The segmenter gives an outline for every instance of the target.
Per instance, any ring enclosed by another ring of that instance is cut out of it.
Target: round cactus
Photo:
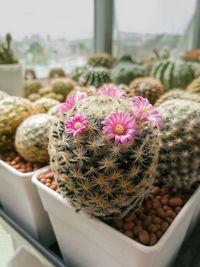
[[[114,67],[111,72],[111,79],[114,83],[119,84],[124,84],[129,85],[130,82],[134,79],[138,77],[144,76],[144,72],[142,67],[138,64],[134,64],[129,62],[121,62]]]
[[[89,64],[87,65],[90,65],[94,67],[103,67],[110,68],[112,66],[113,60],[113,59],[111,55],[106,53],[101,53],[103,54],[94,54],[90,56],[87,63]]]
[[[29,100],[20,97],[10,96],[0,101],[0,151],[7,151],[11,150],[14,146],[14,138],[17,127],[20,125],[23,120],[37,113],[36,112],[36,111],[32,104]]]
[[[89,68],[85,73],[82,79],[82,82],[84,86],[93,86],[97,88],[101,86],[101,85],[105,83],[110,82],[110,75],[108,69],[103,67],[92,67],[94,68]]]
[[[28,99],[33,102],[41,98],[39,94],[35,93],[30,95],[29,95]]]
[[[68,78],[61,78],[53,80],[52,85],[52,89],[54,93],[63,95],[64,100],[69,93],[70,91],[74,89],[74,85],[72,80]]]
[[[54,119],[54,117],[48,114],[37,114],[23,121],[23,122],[18,128],[16,132],[15,141],[15,146],[17,151],[22,157],[28,161],[35,162],[43,163],[48,162],[49,158],[48,151],[49,133],[49,129],[50,129]]]
[[[166,92],[167,91],[176,88],[185,88],[194,78],[194,73],[192,69],[186,62],[178,61],[163,60],[157,62],[152,69],[151,74],[151,76],[159,80],[163,83]]]
[[[25,71],[25,75],[24,79],[29,81],[34,80],[36,80],[37,79],[36,74],[34,70],[35,69],[29,68],[28,67]]]
[[[9,96],[10,95],[5,92],[0,90],[0,101],[5,98]]]
[[[65,71],[61,68],[54,68],[50,70],[48,75],[48,79],[52,79],[62,77],[66,77]]]
[[[49,87],[45,88],[41,88],[38,92],[41,97],[43,97],[45,95],[53,92],[52,89],[53,88],[47,88]]]
[[[42,98],[38,100],[33,103],[34,108],[37,110],[37,113],[46,113],[54,106],[58,105],[59,103],[60,102],[54,99],[48,98]]]
[[[145,77],[143,78],[137,78],[131,82],[131,83],[128,90],[126,90],[126,94],[127,93],[129,97],[136,96],[141,96],[148,99],[152,105],[153,104],[157,101],[156,100],[160,98],[160,96],[164,94],[164,88],[160,81],[157,80],[151,77]]]
[[[158,110],[163,119],[163,126],[160,133],[161,140],[160,141],[160,146],[158,164],[156,178],[156,183],[170,187],[172,191],[183,190],[188,190],[196,181],[200,181],[200,133],[199,135],[200,127],[200,104],[196,102],[185,100],[176,99],[174,100],[169,100],[158,106]]]
[[[71,79],[77,82],[79,82],[83,79],[82,78],[87,70],[88,70],[89,66],[87,65],[83,65],[85,66],[78,66],[73,69],[70,74]]]
[[[149,191],[154,179],[158,154],[158,125],[152,121],[156,121],[160,127],[160,117],[150,104],[147,99],[140,98],[136,98],[132,100],[123,97],[121,90],[113,89],[99,91],[99,96],[92,96],[88,97],[80,94],[70,98],[60,107],[63,111],[61,116],[52,126],[50,137],[49,150],[51,161],[51,167],[63,196],[68,198],[76,209],[81,209],[91,215],[107,219],[115,217],[122,217],[137,208]]]
[[[24,84],[24,91],[25,97],[29,97],[29,95],[33,94],[37,94],[39,92],[40,88],[44,87],[43,86],[41,82],[37,80],[33,80],[31,81],[25,81]]]
[[[93,88],[84,87],[80,87],[80,88],[75,89],[70,92],[67,97],[68,98],[72,96],[73,95],[77,94],[77,92],[80,92],[85,93],[89,96],[94,95],[95,94],[95,90],[91,89]]]
[[[190,93],[196,93],[200,94],[200,77],[195,78],[188,86],[187,85],[186,91]]]

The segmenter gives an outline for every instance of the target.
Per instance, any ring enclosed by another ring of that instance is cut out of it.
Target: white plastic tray
[[[18,223],[28,232],[34,237],[42,242],[43,244],[48,245],[52,244],[55,240],[55,238],[48,215],[43,207],[37,191],[35,187],[31,181],[32,176],[38,172],[38,171],[27,173],[25,174],[18,171],[0,159],[0,202],[6,212]],[[39,170],[46,169],[43,168]]]
[[[192,222],[197,205],[199,205],[200,187],[196,191],[184,206],[171,225],[158,243],[150,247],[145,246],[127,237],[123,234],[107,225],[99,220],[95,219],[91,219],[85,214],[81,212],[77,213],[71,208],[67,200],[38,181],[38,175],[45,170],[42,170],[33,176],[32,181],[37,187],[44,207],[48,213],[54,229],[58,243],[62,253],[65,262],[73,264],[73,266],[90,267],[100,267],[104,266],[115,267],[131,267],[135,266],[140,267],[164,267],[169,265],[176,255],[189,228]]]

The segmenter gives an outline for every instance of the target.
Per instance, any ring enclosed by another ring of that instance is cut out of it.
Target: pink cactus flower
[[[152,127],[151,126],[154,121],[157,125],[159,129],[162,127],[162,117],[159,115],[157,110],[150,104],[149,100],[140,96],[135,96],[137,97],[130,98],[134,101],[132,103],[136,109],[134,111],[134,113],[133,113],[137,120],[144,121],[148,121],[148,127]]]
[[[81,114],[76,114],[75,117],[70,117],[72,118],[64,123],[67,127],[67,130],[66,128],[65,132],[71,134],[69,135],[74,137],[77,135],[75,134],[80,134],[86,129],[86,125],[88,122],[89,121],[84,118],[86,118],[85,115]]]
[[[106,88],[102,87],[98,89],[97,94],[98,95],[102,95],[110,97],[117,97],[122,98],[127,97],[127,94],[123,90],[115,88]]]
[[[140,134],[140,131],[134,129],[138,128],[138,126],[135,122],[135,117],[130,115],[128,111],[123,117],[123,112],[119,111],[118,115],[114,112],[112,112],[112,115],[108,115],[105,120],[101,122],[102,124],[107,125],[103,127],[103,133],[109,133],[106,138],[108,140],[115,138],[115,143],[116,145],[119,141],[124,145],[126,145],[127,141],[127,139],[131,141],[131,143],[134,143],[134,135],[136,134]]]
[[[63,103],[56,109],[61,110],[64,112],[66,112],[73,108],[74,105],[81,100],[87,97],[87,94],[85,93],[83,93],[79,91],[74,95],[73,95]]]

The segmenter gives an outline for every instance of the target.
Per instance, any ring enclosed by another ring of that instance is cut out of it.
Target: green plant
[[[18,61],[15,57],[13,52],[11,48],[11,44],[12,38],[10,34],[8,32],[6,35],[5,41],[6,39],[6,43],[0,42],[0,64],[14,64],[18,63]]]
[[[34,94],[38,94],[39,91],[42,87],[43,89],[43,87],[42,83],[38,80],[34,80],[30,81],[25,81],[24,84],[24,91],[25,97],[27,97],[28,99],[29,95]]]
[[[157,108],[163,119],[163,126],[160,133],[161,140],[160,141],[160,146],[158,163],[156,179],[156,183],[170,187],[173,191],[189,189],[195,182],[200,180],[200,145],[199,147],[200,139],[200,104],[196,102],[179,99],[175,99],[164,102]]]
[[[187,85],[186,91],[190,93],[195,93],[199,94],[200,92],[200,77],[195,78],[188,86]]]
[[[15,133],[17,128],[23,120],[32,115],[36,114],[36,111],[33,106],[31,102],[27,99],[26,99],[19,97],[13,96],[9,96],[0,101],[0,151],[8,151],[12,149],[14,145],[14,139]]]
[[[0,90],[0,101],[5,98],[9,96],[6,92]]]
[[[101,86],[101,85],[105,83],[110,82],[110,74],[107,68],[101,67],[92,67],[94,68],[89,68],[85,73],[83,77],[82,82],[84,86],[95,86],[97,88]]]
[[[34,93],[30,95],[29,94],[28,99],[33,102],[41,98],[41,96],[39,94],[35,93]]]
[[[89,96],[94,95],[95,94],[95,90],[93,90],[93,88],[84,87],[80,87],[76,89],[74,89],[68,94],[67,98],[71,97],[71,96],[76,94],[77,92],[81,92],[87,94]]]
[[[163,83],[166,92],[167,91],[176,88],[185,88],[194,78],[194,73],[191,67],[185,62],[179,61],[163,60],[157,62],[152,69],[151,74],[151,76],[159,80]]]
[[[38,92],[41,97],[43,97],[45,95],[53,92],[52,88],[41,88]]]
[[[77,82],[81,82],[82,78],[87,70],[88,70],[89,66],[87,65],[83,65],[85,66],[78,66],[73,69],[70,74],[71,79]]]
[[[60,78],[64,77],[62,78],[66,77],[65,71],[61,68],[54,68],[50,70],[48,75],[48,79]]]
[[[33,103],[34,108],[37,110],[37,113],[46,113],[54,106],[58,105],[59,103],[60,102],[54,99],[48,98],[41,98],[37,100]]]
[[[36,80],[37,79],[36,74],[34,70],[35,69],[29,68],[28,67],[25,71],[25,75],[24,79],[26,80],[30,80],[28,81],[32,80]]]
[[[25,120],[23,122],[18,128],[16,132],[15,139],[15,146],[18,153],[25,159],[32,162],[40,162],[38,163],[48,162],[49,158],[48,152],[49,132],[49,130],[51,126],[54,119],[54,117],[48,114],[39,114],[32,116]]]
[[[129,62],[121,62],[114,67],[111,72],[111,79],[114,83],[119,84],[124,84],[128,85],[132,80],[138,77],[144,76],[144,72],[142,67],[138,64],[133,64]]]
[[[113,60],[112,56],[111,55],[106,53],[101,53],[103,54],[94,54],[90,55],[90,57],[88,59],[88,65],[95,67],[103,67],[110,68],[112,66]]]
[[[157,101],[156,100],[160,98],[160,96],[164,94],[164,88],[160,81],[157,80],[151,77],[145,77],[143,78],[137,78],[131,82],[128,90],[126,90],[126,94],[127,93],[129,97],[136,96],[141,96],[148,99],[149,100],[151,104],[153,104]]]
[[[121,56],[117,62],[117,64],[123,62],[127,62],[134,63],[133,58],[132,60],[132,56],[127,54],[128,55],[125,55]]]
[[[72,80],[68,78],[57,78],[59,79],[55,79],[52,83],[52,89],[54,93],[63,95],[63,101],[69,93],[70,91],[74,89],[74,85]]]
[[[120,90],[115,89],[111,90],[99,90],[99,96],[94,96],[86,97],[80,94],[72,97],[62,106],[63,112],[57,121],[55,121],[51,129],[50,137],[49,150],[51,162],[51,167],[63,196],[68,198],[77,210],[81,209],[92,215],[106,219],[114,217],[122,217],[138,207],[148,192],[153,182],[157,162],[158,150],[158,130],[156,125],[152,124],[150,112],[147,120],[142,120],[140,116],[146,116],[139,105],[146,107],[150,103],[146,100],[141,98],[134,99],[133,102],[127,98],[123,98]],[[103,124],[108,125],[112,120],[114,124],[112,129],[108,130]],[[131,117],[139,111],[137,118]],[[108,133],[113,131],[112,136]],[[159,116],[154,117],[159,120]],[[78,101],[77,98],[83,99]]]

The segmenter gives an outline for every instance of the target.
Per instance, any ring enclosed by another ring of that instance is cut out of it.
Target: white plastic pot
[[[43,207],[37,191],[34,185],[32,184],[31,179],[34,174],[38,172],[38,171],[27,173],[25,174],[18,171],[0,159],[0,202],[6,212],[21,226],[29,233],[35,238],[39,240],[44,244],[48,246],[54,242],[55,238],[48,215]],[[42,168],[42,170],[46,168]]]
[[[11,95],[19,96],[23,96],[24,95],[23,90],[23,86],[22,69],[20,64],[0,64],[0,90],[4,91]]]
[[[67,200],[38,181],[38,176],[42,171],[34,175],[32,179],[33,183],[37,186],[44,207],[48,213],[60,248],[65,262],[74,265],[72,266],[91,267],[100,267],[104,266],[115,267],[131,267],[135,266],[140,267],[163,267],[168,265],[175,257],[190,226],[195,209],[200,193],[200,188],[196,191],[182,209],[166,232],[156,245],[149,247],[145,246],[129,238],[123,234],[97,219],[91,219],[85,214],[81,212],[77,214],[70,206]]]

